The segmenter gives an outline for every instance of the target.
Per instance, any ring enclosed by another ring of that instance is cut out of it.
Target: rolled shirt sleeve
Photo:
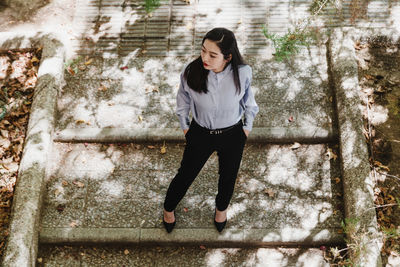
[[[246,76],[245,89],[245,93],[240,103],[244,110],[244,124],[243,128],[246,130],[251,131],[253,127],[253,124],[255,117],[259,110],[259,108],[255,100],[255,98],[251,88],[252,76],[252,70],[250,66],[247,68],[248,72]]]
[[[189,128],[190,120],[189,121],[190,103],[190,97],[189,92],[186,91],[184,76],[184,71],[183,71],[180,76],[180,83],[176,99],[177,100],[177,104],[176,113],[179,119],[180,125],[182,130],[185,130]]]

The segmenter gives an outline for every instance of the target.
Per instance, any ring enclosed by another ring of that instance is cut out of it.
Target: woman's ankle
[[[164,219],[164,221],[166,221],[168,223],[173,223],[175,220],[174,211],[169,212],[164,209],[163,215]]]

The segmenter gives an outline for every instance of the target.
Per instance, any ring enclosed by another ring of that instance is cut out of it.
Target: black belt
[[[192,120],[193,125],[199,128],[205,132],[206,132],[211,135],[218,135],[226,132],[240,125],[242,125],[242,120],[241,120],[237,123],[229,127],[217,129],[210,129],[203,127],[200,125],[194,120]]]

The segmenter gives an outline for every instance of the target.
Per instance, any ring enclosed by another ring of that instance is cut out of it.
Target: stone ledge
[[[362,130],[363,126],[361,108],[361,101],[359,97],[358,72],[357,62],[355,57],[354,42],[352,38],[354,34],[353,30],[339,29],[334,29],[331,35],[329,44],[330,58],[330,67],[334,82],[337,107],[342,176],[344,193],[345,217],[356,222],[349,228],[356,229],[348,235],[349,243],[357,244],[359,250],[359,254],[355,253],[350,254],[350,258],[355,265],[360,266],[382,266],[380,251],[380,245],[381,241],[379,236],[375,209],[374,206],[373,182],[370,176],[370,170],[368,150]]]
[[[306,235],[302,236],[297,233],[304,232],[304,229],[285,229],[284,232],[280,229],[250,229],[226,228],[220,235],[215,228],[176,228],[169,235],[164,229],[158,228],[42,228],[40,235],[40,244],[47,244],[78,243],[116,243],[149,244],[170,244],[181,245],[186,244],[199,245],[204,244],[216,246],[235,246],[239,247],[254,246],[272,246],[293,245],[314,246],[334,244],[344,244],[343,235],[338,233],[339,229],[335,228],[329,229],[312,229],[318,233],[312,235]]]
[[[156,128],[139,129],[119,128],[70,128],[55,133],[54,141],[59,142],[146,142],[160,141],[173,142],[183,142],[185,139],[181,130],[174,128],[166,128],[162,129]],[[274,127],[272,128],[254,128],[248,139],[249,142],[281,142],[285,143],[296,142],[324,143],[329,142],[335,142],[337,139],[337,133],[333,132],[333,133],[323,128],[315,128],[307,127],[301,128],[295,127],[291,128],[285,127]]]
[[[19,168],[18,178],[14,195],[8,242],[1,266],[34,266],[38,249],[38,241],[39,225],[45,174],[48,161],[48,156],[51,150],[56,100],[57,93],[61,86],[63,79],[63,65],[65,50],[63,45],[53,34],[33,32],[15,33],[6,32],[0,34],[0,50],[21,49],[35,47],[43,47],[41,60],[38,72],[38,81],[35,90],[28,126],[25,144]]]

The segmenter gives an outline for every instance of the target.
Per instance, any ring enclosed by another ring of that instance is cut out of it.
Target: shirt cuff
[[[244,129],[250,132],[252,131],[252,127],[250,126],[243,126],[243,130]]]
[[[246,118],[245,116],[244,122],[243,129],[250,131],[248,132],[252,131],[253,125],[253,119],[249,119],[248,117]]]
[[[190,124],[189,118],[187,117],[179,116],[179,120],[181,129],[184,130],[188,129]]]

